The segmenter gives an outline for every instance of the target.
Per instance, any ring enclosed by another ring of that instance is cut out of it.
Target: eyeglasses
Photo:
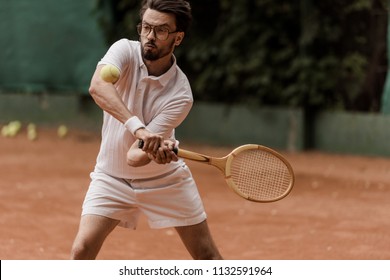
[[[163,26],[153,26],[148,24],[142,23],[141,23],[137,25],[137,31],[140,36],[144,36],[145,37],[149,35],[152,30],[153,30],[154,36],[158,39],[163,41],[167,40],[170,34],[179,32],[180,31],[176,31],[170,32],[169,29]]]

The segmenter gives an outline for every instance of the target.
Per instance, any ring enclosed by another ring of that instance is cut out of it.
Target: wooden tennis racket
[[[256,202],[271,202],[279,200],[287,196],[293,188],[295,178],[293,170],[288,161],[279,153],[267,147],[255,144],[248,144],[236,148],[226,156],[221,158],[209,156],[182,149],[175,149],[174,151],[179,157],[198,162],[205,163],[217,167],[224,175],[226,182],[232,190],[240,196],[248,200]],[[143,147],[142,139],[138,146]]]

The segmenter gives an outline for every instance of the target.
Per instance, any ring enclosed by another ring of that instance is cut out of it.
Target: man
[[[90,93],[99,107],[105,111],[102,132],[102,141],[95,168],[91,175],[91,182],[84,201],[79,230],[74,242],[71,253],[71,259],[95,259],[104,241],[117,225],[135,229],[140,212],[146,216],[151,228],[161,228],[174,227],[188,251],[194,259],[222,259],[210,234],[203,205],[193,178],[186,164],[171,151],[176,145],[174,130],[185,118],[191,109],[193,100],[190,86],[186,77],[177,65],[173,54],[175,47],[180,45],[191,20],[191,9],[189,3],[183,0],[144,0],[140,13],[141,22],[138,26],[140,42],[123,39],[113,44],[98,65],[91,81]],[[120,71],[120,79],[113,85],[102,80],[99,74],[102,67],[107,64],[115,65]],[[144,142],[142,150],[138,146],[138,138]]]

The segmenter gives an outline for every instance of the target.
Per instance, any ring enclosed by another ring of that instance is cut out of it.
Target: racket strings
[[[255,150],[245,150],[237,154],[232,161],[231,170],[231,177],[237,188],[246,196],[250,199],[260,201],[274,200],[282,196],[289,190],[292,177],[289,170],[283,161],[271,153],[257,149]]]

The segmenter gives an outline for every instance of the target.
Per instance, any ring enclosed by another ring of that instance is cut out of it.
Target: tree
[[[322,1],[304,0],[297,2],[286,0],[271,1],[267,0],[215,0],[211,1],[191,1],[194,19],[192,28],[182,46],[175,52],[180,65],[191,81],[196,99],[210,102],[237,103],[302,107],[316,110],[334,108],[347,110],[378,111],[387,67],[386,52],[386,38],[387,14],[384,0],[326,0]],[[139,1],[133,0],[109,1],[112,18],[101,17],[105,23],[107,36],[109,43],[123,36],[137,38],[135,27],[138,21]],[[99,7],[107,9],[107,1],[99,0]]]

